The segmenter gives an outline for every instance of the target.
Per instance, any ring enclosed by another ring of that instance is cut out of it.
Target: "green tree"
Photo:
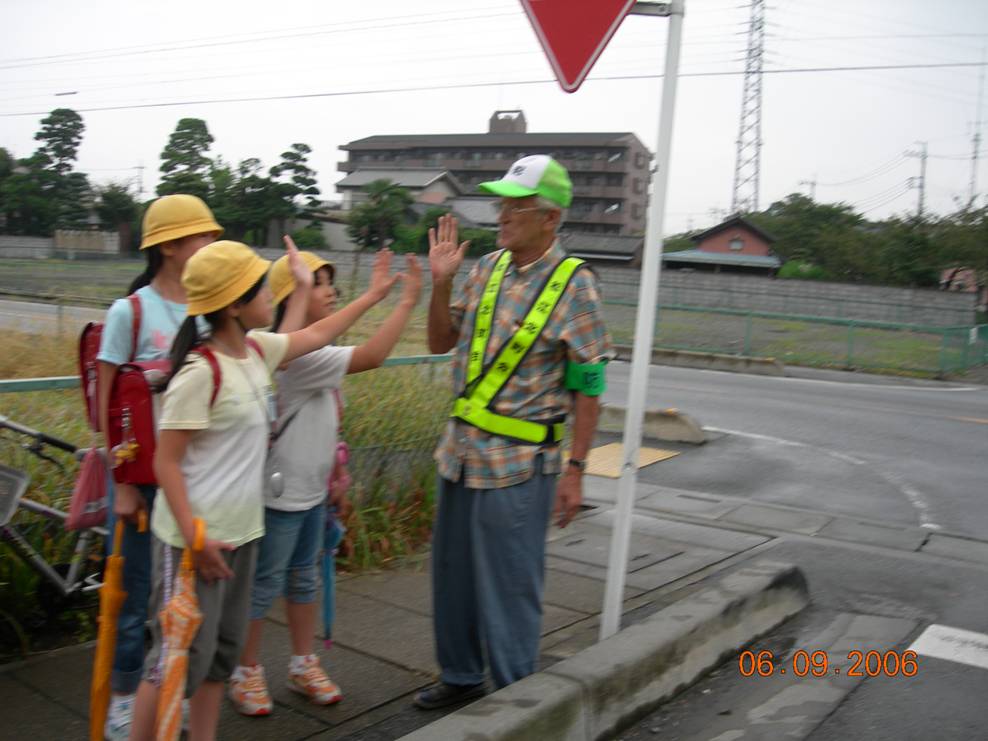
[[[0,184],[0,202],[4,214],[5,232],[16,235],[51,236],[56,224],[58,215],[58,203],[56,199],[57,175],[46,167],[48,160],[36,154],[28,158],[18,160],[11,172]]]
[[[57,180],[56,200],[57,204],[56,228],[71,229],[86,229],[89,225],[89,218],[90,212],[94,205],[94,197],[92,188],[85,173],[69,172]]]
[[[96,198],[96,211],[99,217],[103,229],[117,231],[121,249],[125,251],[133,251],[137,246],[134,239],[134,225],[140,209],[137,202],[126,185],[118,182],[95,188]]]
[[[183,118],[178,121],[175,131],[170,135],[168,142],[162,151],[160,172],[164,175],[157,189],[158,196],[177,193],[187,193],[207,199],[209,195],[209,174],[212,163],[207,154],[214,139],[210,134],[205,121],[194,118]]]
[[[364,186],[363,190],[366,195],[366,200],[353,208],[349,214],[347,232],[351,239],[363,249],[386,246],[396,238],[398,226],[410,222],[409,214],[412,198],[406,189],[387,179],[378,179]]]
[[[281,215],[284,204],[277,184],[263,174],[263,165],[258,158],[248,158],[240,162],[235,168],[229,165],[221,158],[217,158],[209,172],[209,195],[207,199],[217,219],[224,227],[229,238],[254,241],[263,244],[267,242],[267,231],[271,220]]]
[[[834,237],[848,234],[862,225],[865,220],[846,204],[820,204],[801,193],[794,193],[772,204],[765,211],[746,215],[750,221],[766,231],[777,240],[772,246],[777,255],[784,261],[795,259],[821,265],[824,259],[822,243],[831,242]]]
[[[281,154],[281,162],[271,168],[270,173],[272,179],[278,182],[280,192],[286,203],[287,217],[299,217],[308,219],[314,225],[316,216],[321,207],[320,194],[316,178],[316,172],[308,166],[308,156],[313,150],[305,143],[293,143],[289,149]]]
[[[978,286],[988,286],[988,205],[980,208],[966,208],[942,220],[936,231],[937,237],[941,244],[941,268],[967,268],[973,270]]]
[[[63,177],[72,171],[85,128],[82,118],[76,111],[66,108],[60,108],[52,111],[41,123],[41,128],[34,136],[35,140],[42,142],[36,153],[50,164],[50,169]]]
[[[309,225],[303,228],[295,230],[291,235],[293,240],[300,249],[305,250],[323,250],[327,249],[328,245],[325,235],[319,225]]]

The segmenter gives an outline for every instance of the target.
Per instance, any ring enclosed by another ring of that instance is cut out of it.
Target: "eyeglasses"
[[[509,217],[528,212],[535,211],[542,211],[546,210],[538,206],[532,207],[520,207],[507,203],[502,203],[497,207],[498,213],[508,215]]]

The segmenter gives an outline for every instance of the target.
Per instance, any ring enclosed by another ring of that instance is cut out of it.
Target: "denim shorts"
[[[326,522],[326,505],[321,503],[309,509],[298,511],[285,511],[265,507],[265,534],[261,541],[251,601],[250,619],[254,620],[263,618],[276,597],[283,595],[291,603],[313,603],[317,598],[319,581],[318,564]]]

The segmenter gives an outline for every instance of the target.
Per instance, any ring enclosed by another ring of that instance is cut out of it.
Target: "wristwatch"
[[[587,465],[587,461],[584,459],[568,458],[567,465],[577,468],[581,473],[585,472]]]

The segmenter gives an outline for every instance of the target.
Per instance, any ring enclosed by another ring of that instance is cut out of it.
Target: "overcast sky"
[[[341,144],[373,134],[482,133],[493,110],[523,108],[532,132],[631,131],[654,151],[661,79],[663,65],[667,22],[658,18],[628,17],[580,91],[568,95],[559,89],[519,3],[514,0],[407,0],[240,2],[113,0],[3,0],[0,4],[0,144],[19,156],[30,155],[43,113],[61,105],[81,111],[87,127],[77,166],[96,182],[137,180],[142,165],[144,194],[154,192],[161,149],[180,117],[203,117],[215,139],[212,152],[232,162],[258,156],[269,167],[292,142],[308,142],[324,196],[333,199]],[[979,66],[771,73],[764,76],[760,207],[815,182],[818,201],[850,203],[873,218],[916,211],[918,193],[906,181],[920,174],[920,160],[903,155],[928,141],[927,209],[945,214],[968,195],[974,122],[978,119]],[[767,12],[765,71],[981,62],[988,39],[988,0],[771,0]],[[730,208],[749,8],[742,0],[686,0],[683,55],[674,136],[667,232],[714,223],[714,210]],[[988,194],[988,159],[978,169],[978,191]],[[234,98],[269,99],[229,103]]]

